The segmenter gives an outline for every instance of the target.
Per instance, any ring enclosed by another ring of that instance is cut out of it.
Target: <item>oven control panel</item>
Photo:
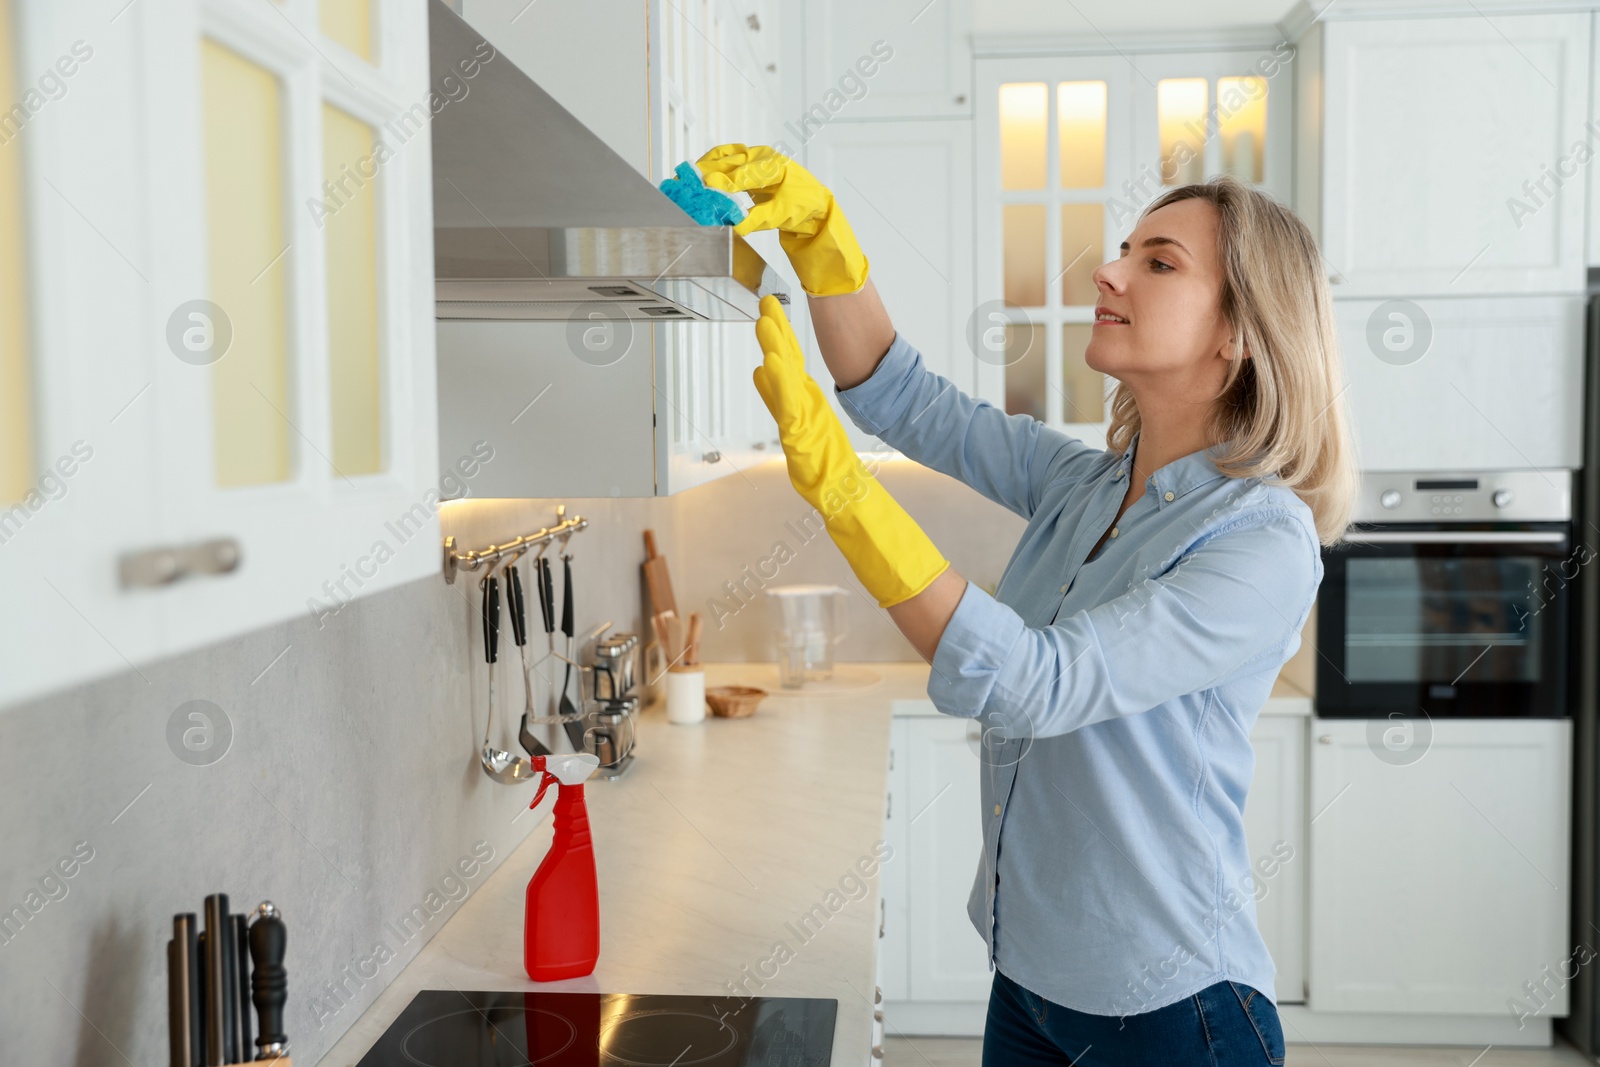
[[[1570,521],[1573,472],[1563,469],[1477,472],[1363,472],[1353,521],[1359,523],[1541,521]]]

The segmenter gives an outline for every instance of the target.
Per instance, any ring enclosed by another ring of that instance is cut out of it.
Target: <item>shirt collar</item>
[[[1215,464],[1215,458],[1225,446],[1224,442],[1179,458],[1158,469],[1148,480],[1153,483],[1158,509],[1174,502],[1189,492],[1225,476]],[[1129,478],[1141,431],[1136,431],[1128,448],[1117,461],[1113,470],[1113,479],[1119,481]]]

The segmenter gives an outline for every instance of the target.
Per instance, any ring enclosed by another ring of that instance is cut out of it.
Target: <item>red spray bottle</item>
[[[593,972],[599,954],[599,917],[597,881],[583,785],[600,761],[591,753],[531,756],[533,767],[544,775],[530,806],[536,808],[551,784],[559,785],[553,816],[553,839],[548,852],[530,880],[526,893],[525,930],[525,969],[531,980],[542,982],[585,976]]]

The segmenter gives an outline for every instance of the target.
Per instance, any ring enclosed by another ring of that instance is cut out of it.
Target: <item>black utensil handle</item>
[[[512,565],[506,569],[506,589],[507,605],[511,623],[514,642],[520,648],[526,644],[526,624],[524,595],[521,580],[516,567]]]
[[[554,633],[554,618],[553,567],[548,559],[540,557],[538,561],[540,565],[540,603],[543,620],[544,631],[548,634]]]
[[[185,1058],[181,1067],[202,1067],[204,1054],[203,1033],[203,992],[202,969],[198,938],[199,925],[195,913],[181,913],[174,916],[174,939],[178,948],[180,970],[182,978],[182,994],[186,1002],[183,1008],[183,1017],[186,1030]]]
[[[575,633],[574,624],[574,611],[572,581],[572,572],[569,558],[563,557],[564,571],[564,585],[561,627],[562,633],[569,638],[573,637]]]
[[[206,897],[204,903],[205,929],[201,936],[201,949],[204,990],[204,1016],[205,1064],[212,1065],[227,1063],[228,1045],[227,1013],[225,1000],[226,976],[226,939],[222,932],[228,908],[227,894],[213,894]]]
[[[187,1013],[186,961],[180,941],[176,937],[167,942],[168,1007],[169,1011],[169,1067],[193,1067],[190,1060],[188,1043],[189,1033]]]
[[[483,580],[484,593],[482,603],[482,614],[485,652],[485,661],[492,664],[497,661],[500,604],[497,578],[491,576]]]
[[[239,1041],[240,1036],[238,1015],[241,998],[237,985],[237,947],[231,914],[224,908],[219,933],[223,951],[223,979],[221,983],[225,1034],[224,1042],[227,1052],[226,1064],[242,1061],[242,1047]]]
[[[236,975],[235,986],[238,1021],[237,1031],[238,1037],[237,1043],[239,1062],[245,1062],[253,1055],[251,993],[250,980],[251,976],[248,940],[248,917],[244,914],[236,913],[231,916]]]
[[[286,947],[286,928],[281,918],[274,914],[259,914],[249,929],[249,947],[254,966],[252,978],[252,998],[256,1009],[259,1033],[255,1043],[262,1053],[282,1048],[287,1042],[283,1025],[287,991],[287,974],[284,962]]]

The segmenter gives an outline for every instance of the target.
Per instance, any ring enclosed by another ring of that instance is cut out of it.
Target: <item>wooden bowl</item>
[[[738,718],[748,717],[753,714],[759,704],[768,694],[766,690],[760,688],[747,686],[718,686],[707,688],[705,697],[715,717]]]

